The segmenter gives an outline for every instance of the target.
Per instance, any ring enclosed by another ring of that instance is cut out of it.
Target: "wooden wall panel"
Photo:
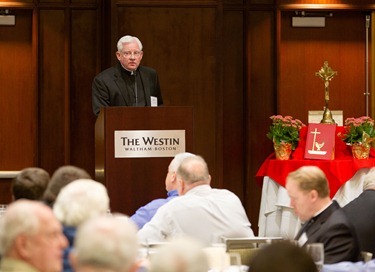
[[[245,160],[245,126],[243,126],[245,115],[244,70],[244,39],[243,35],[244,29],[244,20],[245,16],[243,11],[225,11],[223,15],[223,34],[221,48],[222,46],[222,71],[221,76],[222,82],[222,86],[218,85],[218,90],[222,90],[222,105],[220,105],[222,117],[222,144],[223,162],[225,166],[222,170],[223,180],[223,187],[233,191],[243,202],[245,198],[244,184],[245,178],[244,171],[241,171]],[[220,115],[216,116],[220,119]]]
[[[203,156],[207,161],[211,170],[211,174],[215,177],[215,164],[216,156],[215,152],[216,144],[216,137],[221,137],[221,131],[217,131],[216,124],[216,80],[215,31],[215,8],[189,7],[180,8],[164,7],[153,8],[137,7],[119,7],[115,15],[118,19],[118,32],[116,41],[122,36],[128,34],[138,36],[144,45],[144,56],[141,64],[155,68],[158,72],[165,106],[194,106],[195,124],[194,128],[195,136],[194,152]],[[113,57],[117,46],[113,42]],[[214,177],[213,183],[217,182]]]
[[[46,9],[40,11],[39,20],[39,114],[40,124],[39,135],[40,157],[40,165],[45,169],[51,173],[58,167],[65,164],[67,157],[66,148],[69,124],[67,123],[66,108],[67,103],[66,99],[67,81],[67,56],[65,24],[65,12],[63,9],[59,10],[52,10]]]
[[[365,99],[364,95],[365,85],[365,20],[364,13],[352,11],[351,12],[335,11],[333,17],[326,19],[326,28],[291,28],[291,18],[292,12],[282,12],[281,21],[280,59],[279,74],[278,107],[278,114],[288,114],[307,122],[308,110],[323,110],[324,104],[324,82],[314,74],[323,66],[324,61],[328,61],[331,68],[339,74],[332,79],[329,86],[330,94],[329,109],[334,110],[344,110],[344,117],[358,117],[365,114]]]
[[[97,53],[99,50],[97,25],[98,17],[98,12],[95,10],[73,10],[71,16],[71,40],[70,99],[70,163],[85,169],[94,177],[94,131],[95,117],[92,112],[91,99],[91,88],[92,80],[97,73],[98,61]]]
[[[244,183],[246,190],[246,199],[245,206],[253,226],[253,230],[257,233],[261,191],[261,187],[255,177],[256,173],[263,162],[273,151],[272,143],[266,136],[270,125],[269,117],[275,113],[275,90],[276,86],[275,47],[275,14],[273,10],[266,11],[251,11],[248,13],[246,37],[246,78],[246,105],[247,113],[244,125],[246,128],[246,158],[243,166],[246,170],[247,177]]]
[[[16,10],[11,13],[16,16],[16,26],[0,26],[0,57],[1,61],[0,70],[0,93],[2,98],[0,100],[0,122],[1,126],[0,131],[0,171],[18,171],[26,167],[36,166],[37,162],[37,105],[37,93],[35,83],[35,76],[34,65],[35,55],[33,54],[32,33],[32,10]],[[11,179],[0,179],[0,203],[5,204],[11,201],[10,185]]]
[[[37,113],[36,115],[37,96],[35,84],[35,73],[33,69],[32,24],[32,10],[18,10],[13,13],[16,17],[16,26],[0,26],[0,57],[1,61],[0,70],[0,92],[2,97],[0,100],[0,122],[1,126],[0,133],[0,171],[19,170],[25,167],[36,165],[37,155],[36,149]]]
[[[350,5],[367,4],[373,4],[373,0],[344,0],[346,1],[340,0],[281,0],[277,1],[279,5],[288,4],[306,4],[310,5],[310,8],[312,8],[311,5],[316,4],[322,4],[326,5],[333,4],[341,4],[346,5],[349,9],[350,7]]]

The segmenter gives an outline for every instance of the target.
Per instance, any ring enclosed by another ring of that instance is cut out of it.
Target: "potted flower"
[[[270,127],[270,131],[267,133],[267,137],[273,141],[275,151],[276,159],[284,159],[282,160],[288,159],[292,151],[297,147],[299,139],[299,133],[301,128],[305,126],[299,119],[295,119],[290,116],[273,115],[269,118],[273,121]]]
[[[346,143],[351,146],[354,158],[364,159],[368,159],[371,146],[375,137],[374,120],[367,116],[363,116],[358,118],[349,118],[345,119],[344,124],[344,133],[340,133],[338,136]]]

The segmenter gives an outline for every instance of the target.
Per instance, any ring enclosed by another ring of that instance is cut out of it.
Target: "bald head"
[[[177,174],[176,174],[178,182],[178,188],[177,188],[179,195],[183,195],[191,189],[197,186],[202,185],[210,185],[211,176],[210,176],[207,164],[201,156],[194,156],[184,159],[177,170]]]

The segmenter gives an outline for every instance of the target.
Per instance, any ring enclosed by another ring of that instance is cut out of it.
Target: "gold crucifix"
[[[335,122],[332,117],[332,115],[328,107],[329,97],[329,83],[332,79],[333,77],[337,75],[337,71],[333,71],[328,65],[328,61],[324,61],[324,64],[319,71],[315,73],[315,75],[320,77],[324,82],[325,90],[325,106],[323,116],[323,118],[320,123],[335,124]]]

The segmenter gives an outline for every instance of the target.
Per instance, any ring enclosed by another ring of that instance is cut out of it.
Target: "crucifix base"
[[[336,124],[335,120],[333,119],[331,111],[327,108],[329,107],[325,107],[323,115],[323,118],[320,123],[329,124]]]

